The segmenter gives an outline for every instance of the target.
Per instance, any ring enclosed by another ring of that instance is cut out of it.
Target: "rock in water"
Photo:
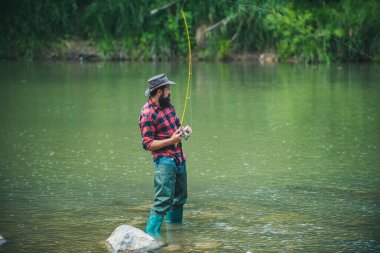
[[[164,243],[157,240],[152,237],[141,230],[132,226],[128,225],[121,225],[116,228],[109,238],[106,241],[108,248],[112,251],[116,253],[127,252],[142,252],[150,250],[157,249],[165,245]]]
[[[0,235],[0,245],[2,245],[6,243],[6,241],[2,235]]]

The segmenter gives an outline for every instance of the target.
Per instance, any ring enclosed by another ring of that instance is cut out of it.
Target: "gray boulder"
[[[6,243],[6,242],[5,238],[1,235],[0,236],[0,245],[2,245]]]
[[[128,225],[121,225],[116,228],[109,238],[106,241],[107,246],[111,251],[115,253],[128,252],[145,252],[145,251],[157,249],[165,245],[164,243],[157,240],[152,237],[141,230],[132,226]]]

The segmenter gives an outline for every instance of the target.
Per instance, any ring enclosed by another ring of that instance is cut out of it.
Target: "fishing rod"
[[[186,32],[187,41],[188,47],[188,75],[186,88],[186,92],[184,106],[180,122],[181,125],[180,130],[182,134],[184,139],[186,140],[190,138],[191,134],[190,130],[184,130],[184,127],[182,126],[186,112],[188,101],[190,97],[190,87],[192,72],[192,65],[191,48],[190,37],[187,23],[184,11],[183,10],[184,5],[187,1],[184,1],[181,9],[181,13],[185,28]],[[191,124],[192,122],[192,116],[191,118]]]
[[[183,123],[184,117],[186,113],[187,104],[188,98],[189,100],[190,88],[190,84],[192,72],[192,66],[191,47],[190,38],[189,34],[188,27],[185,15],[183,10],[182,8],[181,12],[185,27],[187,37],[188,47],[188,77],[187,82],[186,95],[185,100],[184,107],[181,119],[181,124]]]

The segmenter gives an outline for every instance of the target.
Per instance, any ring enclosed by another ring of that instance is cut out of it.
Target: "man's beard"
[[[169,107],[171,105],[170,100],[170,96],[169,96],[165,98],[161,96],[159,99],[159,103],[160,107],[165,108]]]

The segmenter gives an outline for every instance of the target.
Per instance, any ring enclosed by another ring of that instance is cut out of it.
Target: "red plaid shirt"
[[[145,150],[149,147],[154,140],[162,140],[170,138],[179,127],[180,126],[180,122],[176,114],[173,106],[171,104],[169,107],[162,109],[157,106],[150,98],[145,104],[140,112],[139,123],[142,139],[142,145]],[[163,156],[166,157],[173,157],[179,167],[186,158],[186,157],[182,150],[182,143],[179,143],[176,147],[172,145],[167,146],[158,150],[152,151],[152,154],[155,160],[156,159]]]

